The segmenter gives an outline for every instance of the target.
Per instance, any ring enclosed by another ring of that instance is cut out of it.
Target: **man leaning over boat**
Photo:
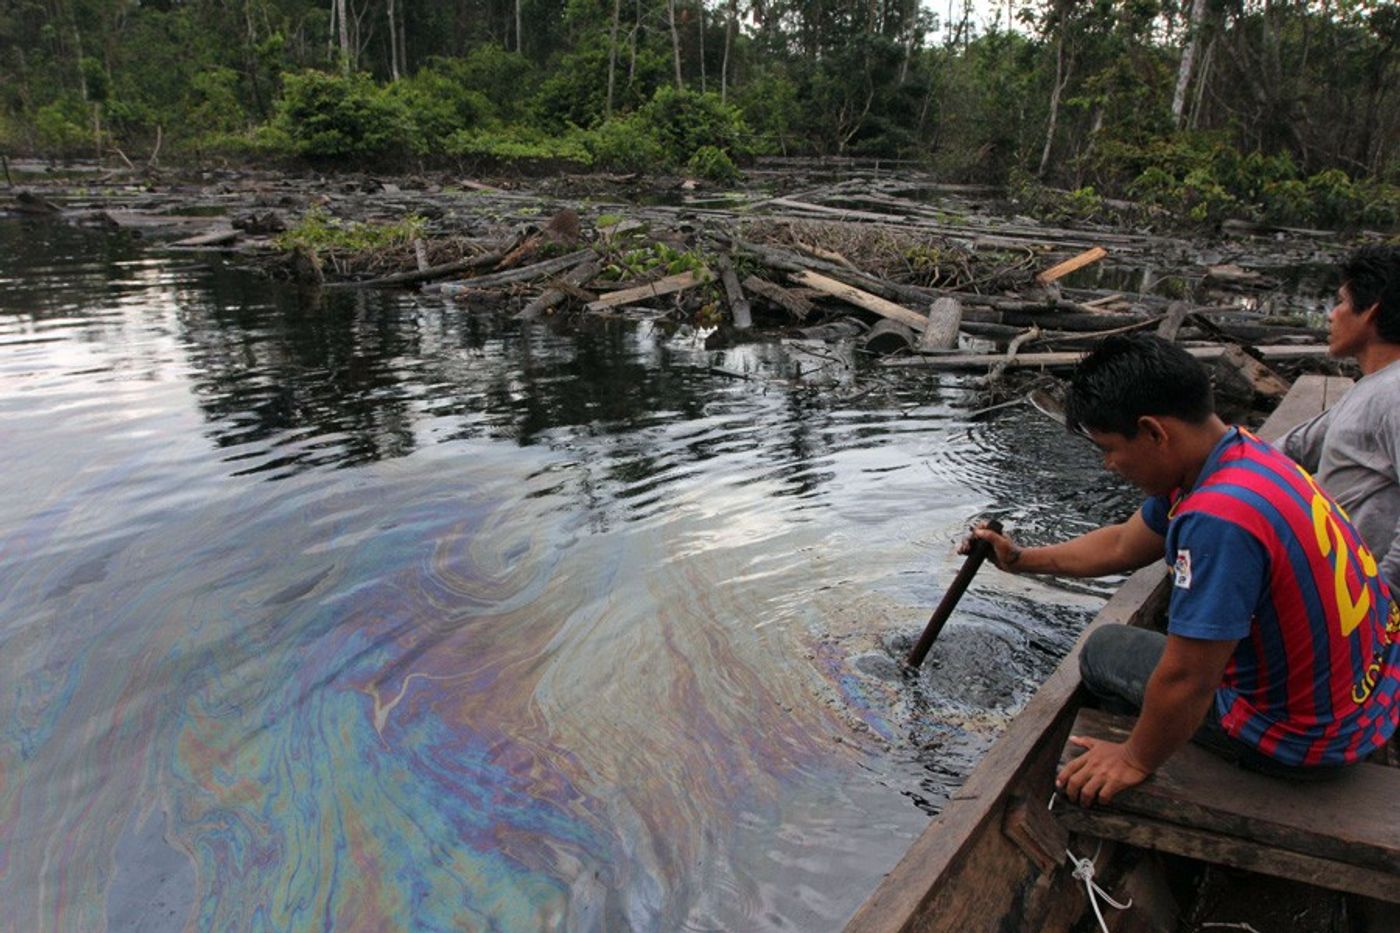
[[[1125,743],[1072,737],[1085,751],[1063,767],[1055,783],[1072,801],[1091,806],[1143,781],[1190,739],[1244,767],[1299,780],[1327,778],[1385,746],[1400,720],[1400,618],[1374,557],[1342,511],[1305,470],[1245,430],[1227,425],[1215,414],[1209,378],[1203,366],[1184,350],[1154,336],[1109,337],[1084,359],[1073,376],[1066,404],[1066,423],[1101,449],[1105,466],[1142,490],[1149,497],[1130,519],[1058,544],[1028,548],[983,527],[972,534],[991,543],[994,563],[1006,572],[1088,576],[1127,572],[1165,558],[1173,573],[1166,634],[1114,624],[1095,631],[1080,651],[1081,677],[1108,710],[1141,712]]]
[[[1400,524],[1400,246],[1366,246],[1352,253],[1343,263],[1336,304],[1329,315],[1329,356],[1355,359],[1363,376],[1334,407],[1284,434],[1276,446],[1311,471],[1349,517],[1375,555],[1393,594],[1400,590],[1400,548],[1394,544]]]

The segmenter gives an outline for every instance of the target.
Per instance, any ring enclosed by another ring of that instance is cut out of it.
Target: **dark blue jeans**
[[[1137,714],[1142,707],[1148,681],[1166,647],[1166,635],[1155,631],[1115,624],[1098,628],[1085,643],[1080,654],[1080,672],[1084,684],[1100,701],[1100,705],[1110,713]],[[1251,746],[1229,736],[1222,727],[1213,702],[1205,720],[1192,737],[1193,741],[1226,760],[1252,771],[1295,780],[1323,780],[1344,772],[1348,766],[1293,766],[1272,759]]]

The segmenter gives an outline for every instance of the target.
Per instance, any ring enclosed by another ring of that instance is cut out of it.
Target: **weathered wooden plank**
[[[1042,285],[1048,284],[1079,269],[1099,261],[1108,255],[1107,250],[1100,246],[1094,246],[1041,272],[1035,276],[1035,281]]]
[[[904,357],[883,361],[884,366],[919,366],[943,369],[974,370],[987,368],[1008,360],[1003,354],[961,354],[957,355]],[[1010,368],[1066,369],[1075,366],[1084,356],[1084,352],[1045,352],[1021,354],[1008,362]],[[1327,356],[1327,346],[1264,345],[1255,348],[1267,359],[1277,360],[1319,358]],[[1203,360],[1218,359],[1227,352],[1225,346],[1185,347],[1194,356]]]
[[[651,298],[683,291],[710,280],[709,270],[687,272],[671,276],[640,286],[611,292],[601,295],[599,299],[589,303],[585,306],[588,311],[594,312],[646,300]]]
[[[1400,796],[1400,769],[1363,763],[1326,782],[1299,784],[1271,778],[1235,767],[1201,747],[1188,743],[1159,768],[1151,779],[1116,796],[1112,804],[1095,807],[1106,813],[1147,818],[1217,836],[1228,837],[1260,847],[1302,853],[1375,871],[1400,874],[1400,809],[1393,804]],[[1084,708],[1076,721],[1073,734],[1121,742],[1129,735],[1136,719]],[[1080,752],[1077,746],[1067,746],[1061,760],[1067,760]]]
[[[1273,442],[1290,428],[1312,418],[1326,410],[1336,403],[1354,383],[1350,378],[1306,373],[1295,380],[1291,389],[1257,433],[1264,440]]]
[[[1096,808],[1086,809],[1067,807],[1058,816],[1063,825],[1074,832],[1122,842],[1148,849],[1194,858],[1400,904],[1400,885],[1394,872],[1362,867],[1304,853],[1267,847],[1248,839],[1235,838],[1136,816],[1129,816]]]
[[[798,283],[814,288],[852,304],[921,331],[927,326],[927,320],[924,315],[862,290],[811,271],[793,273],[791,278]]]

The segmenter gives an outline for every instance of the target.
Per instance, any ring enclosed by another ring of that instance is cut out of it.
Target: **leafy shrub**
[[[480,94],[493,104],[497,115],[505,121],[518,121],[526,115],[527,103],[534,95],[538,81],[536,70],[529,60],[517,53],[507,51],[493,43],[484,43],[471,50],[463,60],[451,59],[449,75],[466,89]],[[441,71],[443,67],[435,59],[434,66]]]
[[[605,266],[601,274],[605,280],[624,281],[660,271],[667,275],[675,275],[685,272],[700,272],[707,269],[703,256],[694,251],[680,250],[663,242],[652,241],[631,249],[625,249],[615,255]]]
[[[734,98],[747,125],[754,128],[758,134],[752,146],[756,154],[775,152],[786,154],[790,146],[796,143],[802,113],[797,84],[785,74],[775,71],[767,71],[748,82],[736,91]]]
[[[92,143],[93,139],[84,103],[76,97],[66,96],[38,109],[35,118],[35,130],[37,141],[41,149],[54,155],[67,156],[75,153]]]
[[[561,134],[550,134],[529,127],[511,126],[486,129],[457,131],[447,139],[443,149],[446,154],[471,161],[504,162],[523,160],[565,160],[587,166],[592,164],[593,156],[587,144],[586,135],[578,131]]]
[[[247,115],[240,101],[238,93],[239,75],[230,68],[215,66],[196,72],[190,79],[190,86],[186,96],[186,118],[188,129],[201,133],[234,133],[246,126]]]
[[[664,86],[656,91],[651,101],[639,111],[641,118],[664,149],[669,163],[675,165],[685,164],[702,146],[711,146],[741,157],[751,155],[752,149],[749,143],[752,134],[737,107],[722,102],[716,93],[704,93]]]
[[[422,217],[412,214],[393,224],[346,222],[332,216],[320,208],[313,208],[306,213],[298,223],[278,236],[274,243],[281,249],[289,252],[301,247],[315,252],[324,251],[353,253],[407,246],[422,235],[425,222]]]
[[[596,167],[623,172],[656,170],[669,162],[668,153],[646,120],[638,113],[612,118],[587,134],[587,144]]]
[[[707,144],[696,150],[687,164],[687,171],[694,176],[718,183],[727,184],[736,182],[741,178],[741,174],[728,154],[724,150]]]
[[[410,77],[391,84],[384,93],[412,124],[413,130],[409,143],[415,153],[422,155],[438,151],[452,134],[465,130],[471,130],[491,121],[494,109],[486,96],[465,86],[456,73],[460,70],[439,62],[429,65]]]
[[[363,73],[341,76],[311,70],[283,75],[283,93],[277,104],[275,122],[290,138],[294,152],[308,158],[320,160],[342,160],[360,157],[376,158],[400,152],[411,138],[412,125],[400,102],[383,92]]]

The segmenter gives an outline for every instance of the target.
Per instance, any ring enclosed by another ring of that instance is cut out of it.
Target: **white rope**
[[[1098,884],[1094,881],[1095,863],[1101,851],[1101,839],[1092,858],[1081,858],[1068,848],[1064,851],[1075,867],[1072,874],[1074,879],[1083,881],[1088,899],[1093,909],[1102,933],[1110,933],[1099,903],[1100,898],[1109,905],[1118,910],[1126,910],[1134,904],[1130,897],[1126,903],[1119,903]],[[1053,809],[1057,797],[1057,793],[1052,793],[1047,809]]]

